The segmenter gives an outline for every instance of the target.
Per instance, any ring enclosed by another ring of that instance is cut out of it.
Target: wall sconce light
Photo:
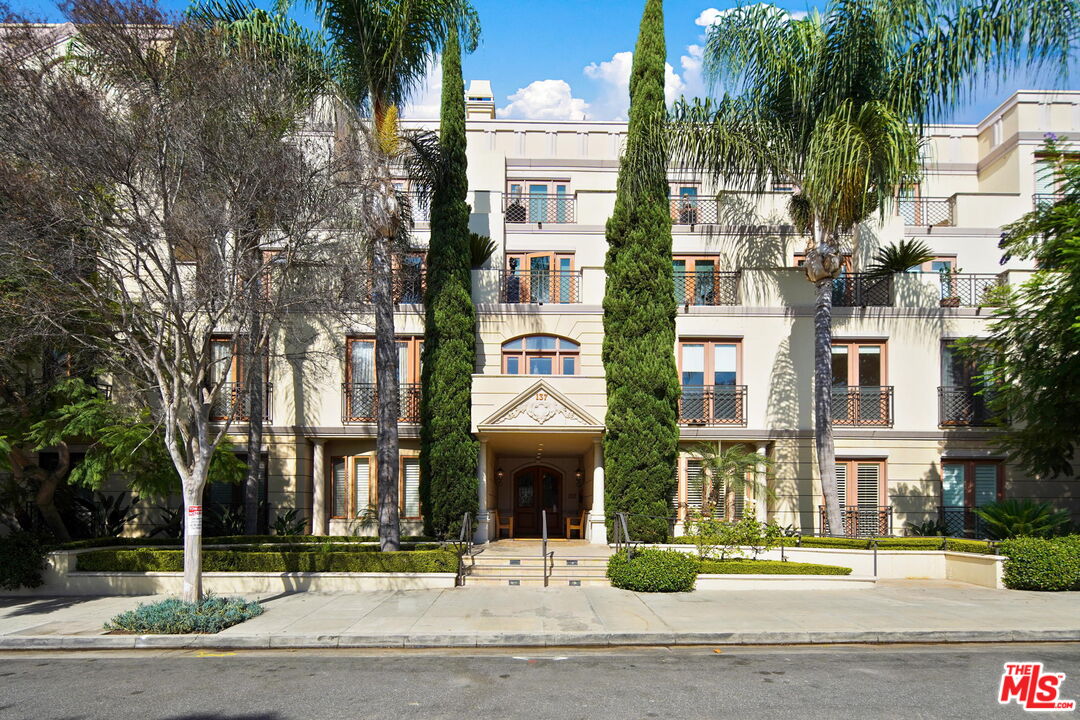
[[[578,483],[580,483],[583,479],[583,472],[581,468],[579,466],[575,472],[575,477]]]
[[[503,479],[505,474],[502,468],[498,467],[496,471],[496,479],[501,482]]]

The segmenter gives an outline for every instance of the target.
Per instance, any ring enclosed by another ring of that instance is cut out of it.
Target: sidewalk
[[[191,636],[103,635],[102,624],[112,615],[153,599],[146,597],[70,598],[0,597],[0,649],[222,648],[446,647],[615,645],[762,644],[1080,641],[1080,593],[1043,593],[995,590],[944,581],[880,581],[876,588],[853,591],[700,591],[684,594],[640,594],[605,587],[553,588],[468,587],[451,590],[397,591],[343,594],[300,593],[264,598],[265,614],[215,635]]]

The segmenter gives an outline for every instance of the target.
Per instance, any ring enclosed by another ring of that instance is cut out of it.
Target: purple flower
[[[1046,132],[1044,135],[1044,139],[1051,142],[1057,141],[1058,137],[1056,133],[1050,132]]]

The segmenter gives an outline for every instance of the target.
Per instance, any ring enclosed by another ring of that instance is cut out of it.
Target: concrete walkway
[[[451,590],[397,591],[344,594],[299,593],[264,598],[265,614],[215,635],[189,636],[103,635],[102,624],[113,615],[153,597],[59,598],[0,597],[0,649],[63,648],[211,647],[215,648],[454,647],[517,646],[857,643],[931,642],[1080,641],[1080,593],[1038,593],[988,589],[942,581],[881,581],[875,589],[852,591],[699,591],[683,594],[640,594],[605,587],[543,588],[468,587]]]

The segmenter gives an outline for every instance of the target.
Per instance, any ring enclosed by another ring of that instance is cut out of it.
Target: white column
[[[602,438],[595,438],[593,450],[593,478],[592,505],[588,517],[588,531],[587,536],[591,543],[608,545],[605,515],[605,481],[603,461]]]
[[[316,438],[313,442],[312,480],[312,535],[326,535],[327,529],[326,495],[325,491],[326,483],[324,464],[324,458],[325,440]]]
[[[490,515],[488,508],[487,467],[488,441],[484,439],[479,439],[479,452],[477,470],[478,492],[478,511],[475,525],[474,542],[479,543],[487,543],[490,536]]]
[[[765,486],[768,480],[765,463],[759,463],[757,467],[756,480],[761,486],[756,489],[754,498],[756,519],[760,522],[767,522],[768,515],[767,508],[767,502],[768,498]],[[767,457],[768,447],[768,442],[758,442],[756,446],[756,453],[763,458]]]

